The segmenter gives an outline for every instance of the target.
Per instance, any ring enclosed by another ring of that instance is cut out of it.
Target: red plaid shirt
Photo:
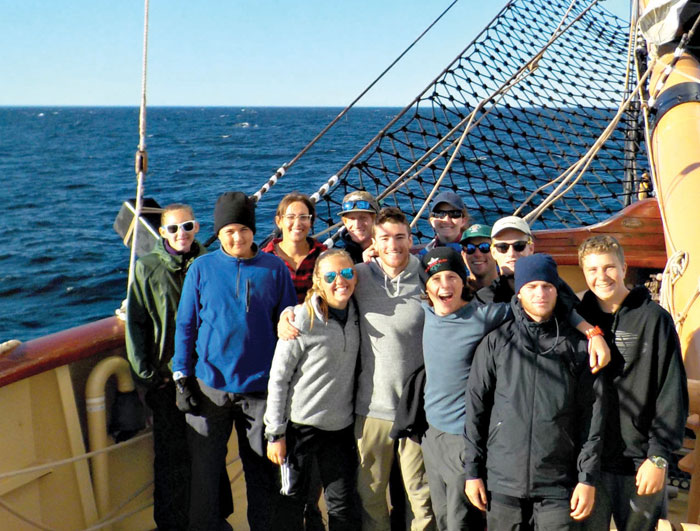
[[[326,245],[310,237],[307,238],[310,248],[309,252],[295,271],[293,266],[285,261],[293,281],[297,296],[297,300],[299,304],[303,303],[307,292],[312,287],[312,274],[316,260],[320,254],[327,249]],[[273,254],[284,260],[276,251],[276,245],[282,241],[282,238],[273,238],[261,251]]]

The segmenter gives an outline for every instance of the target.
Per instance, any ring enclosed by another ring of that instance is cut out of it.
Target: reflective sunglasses
[[[297,215],[293,214],[286,214],[283,216],[285,220],[289,222],[293,222],[297,220],[298,219],[302,222],[309,222],[312,220],[313,216],[310,214],[301,214]]]
[[[189,220],[184,222],[176,224],[170,224],[162,227],[167,233],[172,234],[176,234],[181,227],[185,232],[191,232],[195,227],[195,220]]]
[[[342,204],[343,211],[358,209],[363,210],[369,210],[374,211],[374,209],[369,201],[363,200],[356,200],[354,201],[347,201]]]
[[[445,210],[441,211],[433,211],[431,214],[432,217],[439,219],[445,219],[448,217],[451,219],[457,219],[463,217],[463,214],[461,210]]]
[[[340,272],[333,271],[323,274],[324,281],[328,284],[332,284],[336,279],[339,273],[343,278],[348,280],[352,279],[355,273],[353,267],[348,267],[338,271]]]
[[[463,247],[467,255],[471,255],[475,253],[477,249],[483,254],[488,254],[490,251],[491,243],[487,242],[483,242],[478,244],[468,243],[465,245]]]
[[[523,252],[527,245],[531,243],[531,239],[527,241],[518,241],[511,243],[506,243],[504,242],[500,243],[492,244],[500,254],[501,253],[504,254],[508,252],[508,248],[512,246],[515,252]]]

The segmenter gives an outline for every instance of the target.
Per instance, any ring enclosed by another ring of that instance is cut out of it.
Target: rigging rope
[[[571,0],[514,0],[460,53],[410,105],[400,111],[368,144],[315,194],[317,218],[328,227],[337,226],[337,212],[344,195],[353,190],[365,190],[382,199],[383,205],[396,204],[410,217],[415,217],[442,175],[441,187],[459,192],[474,222],[489,223],[514,211],[525,200],[537,207],[557,184],[548,184],[583,156],[606,129],[625,97],[625,74],[629,44],[629,23],[621,21],[595,2],[572,4]],[[574,188],[553,207],[543,211],[534,228],[577,227],[598,222],[621,210],[627,193],[622,178],[627,160],[633,160],[639,173],[646,171],[646,150],[636,142],[625,146],[625,130],[636,123],[629,114],[622,115],[608,142],[592,157],[586,178],[572,183]],[[489,102],[486,116],[476,116],[462,145],[455,150],[459,130],[460,136],[480,102],[494,94],[529,63],[528,75],[498,101]],[[424,219],[418,221],[414,233],[420,241],[431,238],[434,232]],[[541,53],[550,35],[560,35],[546,53]]]
[[[381,74],[377,77],[348,105],[327,125],[293,158],[288,162],[282,165],[252,197],[257,202],[266,193],[285,175],[287,170],[293,165],[335,125],[371,89],[423,38],[444,15],[456,4],[458,0],[453,0],[451,4],[424,30]],[[334,186],[334,182],[328,186]]]
[[[138,236],[138,226],[143,206],[144,182],[147,169],[146,134],[146,99],[147,77],[147,59],[148,55],[147,50],[148,38],[149,0],[144,0],[144,20],[143,43],[142,68],[141,95],[139,121],[139,141],[138,150],[135,157],[135,169],[137,176],[137,186],[134,217],[135,228],[131,242],[129,269],[127,289],[127,294],[133,281],[136,258],[136,252]]]

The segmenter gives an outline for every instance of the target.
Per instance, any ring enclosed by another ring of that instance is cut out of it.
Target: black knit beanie
[[[530,282],[537,281],[545,281],[557,287],[559,278],[556,264],[553,258],[547,254],[535,254],[519,258],[515,264],[515,293],[517,294],[524,285]]]
[[[421,262],[420,277],[424,284],[434,275],[442,271],[452,271],[459,275],[465,285],[467,284],[467,272],[465,264],[460,254],[451,247],[443,246],[432,249],[421,258]]]
[[[225,226],[231,224],[241,224],[251,229],[254,234],[256,230],[255,221],[255,202],[242,192],[227,192],[220,195],[217,200],[214,211],[214,235],[207,241],[206,245],[210,245],[218,236],[219,231]]]

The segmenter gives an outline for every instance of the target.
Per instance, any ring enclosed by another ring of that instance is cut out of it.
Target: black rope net
[[[439,190],[453,189],[465,200],[472,222],[491,223],[500,217],[512,214],[533,191],[550,182],[584,155],[607,126],[625,96],[629,24],[596,4],[546,51],[533,72],[508,92],[499,102],[485,105],[491,111],[467,136]],[[378,196],[483,101],[539,52],[559,25],[570,5],[570,0],[522,0],[509,3],[499,15],[389,128],[385,129],[371,149],[340,174],[340,180],[317,203],[318,218],[330,226],[338,221],[339,204],[346,193],[360,188]],[[638,142],[628,140],[639,127],[638,113],[628,112],[595,158],[584,178],[561,200],[545,211],[534,225],[535,229],[584,226],[604,220],[634,200],[637,191],[634,181],[647,167],[645,152]],[[398,205],[413,219],[443,171],[453,148],[428,169],[412,180],[413,170],[382,202],[383,206]],[[427,221],[428,208],[414,232],[421,242],[433,236]],[[537,193],[520,215],[534,209],[552,190],[551,186]],[[563,25],[580,15],[589,3],[577,2]],[[463,133],[464,125],[442,145],[428,161]]]

